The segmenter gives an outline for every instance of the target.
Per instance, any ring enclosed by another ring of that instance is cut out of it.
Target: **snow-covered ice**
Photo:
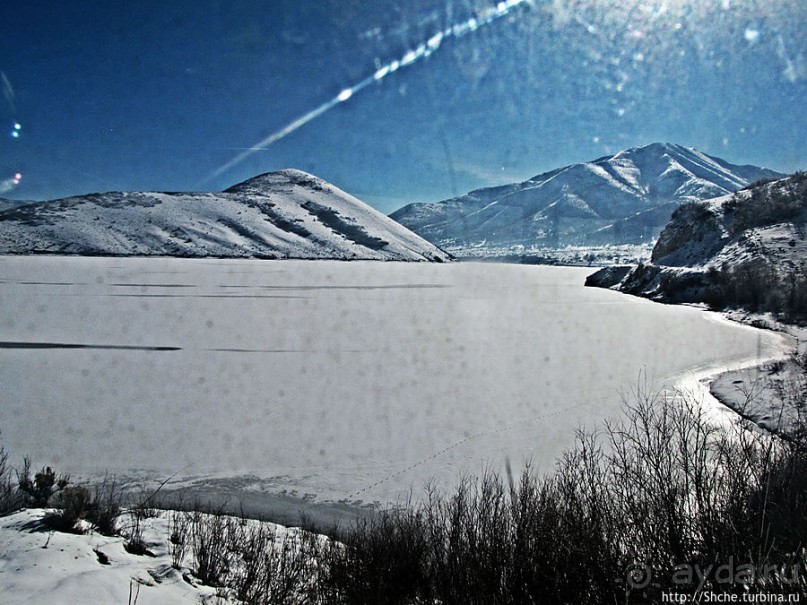
[[[278,493],[306,500],[365,503],[394,501],[419,490],[431,478],[449,487],[459,474],[531,460],[538,469],[548,468],[560,452],[573,443],[575,429],[620,414],[620,395],[640,378],[657,389],[675,375],[694,368],[776,355],[787,345],[783,336],[716,321],[697,309],[661,305],[609,291],[582,287],[589,269],[466,263],[450,265],[358,262],[38,257],[0,257],[0,365],[2,442],[13,454],[78,475],[142,471],[139,477],[174,477],[172,486],[237,477],[242,493]]]

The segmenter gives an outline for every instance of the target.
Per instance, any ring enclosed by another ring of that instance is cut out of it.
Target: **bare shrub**
[[[223,508],[209,515],[198,511],[191,512],[191,548],[195,564],[194,574],[204,583],[211,586],[224,586],[232,566],[233,555],[228,547],[232,543],[229,534],[231,529],[232,519],[224,515]]]
[[[91,493],[85,486],[67,486],[53,497],[53,505],[60,510],[45,517],[45,522],[53,529],[64,532],[74,532],[81,533],[78,527],[78,522],[86,517],[91,504]]]
[[[172,560],[172,564],[175,569],[180,569],[188,551],[189,544],[190,524],[189,513],[181,510],[170,511],[168,531],[169,533],[169,549]]]
[[[31,461],[26,457],[23,464],[23,469],[18,474],[18,486],[23,495],[24,501],[27,506],[38,508],[46,507],[51,497],[69,484],[69,476],[57,475],[51,467],[44,467],[40,471],[31,476]]]
[[[9,455],[5,448],[0,447],[0,516],[13,512],[22,507],[23,503],[22,495],[19,491],[18,486],[18,482],[13,475],[13,471],[9,463]]]
[[[122,509],[122,495],[114,477],[105,476],[102,482],[93,487],[93,498],[88,511],[87,518],[95,527],[97,531],[104,535],[111,536],[116,534],[118,530],[118,522]]]
[[[240,559],[232,576],[232,583],[237,598],[250,605],[294,605],[309,602],[309,598],[313,595],[315,570],[311,563],[315,557],[313,538],[306,534],[293,534],[286,532],[279,535],[262,524],[247,526],[242,535],[239,549]]]

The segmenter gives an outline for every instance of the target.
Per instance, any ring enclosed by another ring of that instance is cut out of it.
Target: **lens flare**
[[[12,113],[16,113],[16,94],[11,82],[7,75],[2,71],[0,71],[0,82],[2,86],[3,93],[8,103]]]
[[[12,190],[17,187],[20,183],[23,177],[22,173],[18,172],[11,177],[0,181],[0,194],[6,193]]]
[[[402,56],[376,68],[372,74],[355,84],[342,89],[335,97],[289,123],[285,126],[256,143],[215,170],[206,178],[205,182],[217,177],[238,165],[258,151],[264,150],[274,143],[286,137],[339,104],[347,101],[358,93],[372,84],[383,80],[392,73],[415,63],[439,50],[445,40],[449,38],[460,38],[496,21],[510,13],[521,5],[532,4],[533,0],[504,0],[492,6],[477,10],[474,16],[466,20],[452,25],[435,33],[418,45],[410,48]]]

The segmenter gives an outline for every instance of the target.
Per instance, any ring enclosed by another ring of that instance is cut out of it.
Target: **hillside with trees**
[[[740,309],[757,313],[768,312],[781,319],[802,322],[807,315],[807,173],[798,172],[785,179],[758,183],[729,195],[706,201],[689,203],[680,207],[660,235],[652,253],[651,262],[633,267],[608,267],[589,277],[586,285],[609,288],[663,302],[680,303],[704,303],[717,310]]]

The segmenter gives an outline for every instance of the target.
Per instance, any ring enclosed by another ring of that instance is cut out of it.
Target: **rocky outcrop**
[[[788,178],[761,184],[710,201],[687,204],[678,209],[662,232],[652,254],[651,263],[630,267],[608,267],[588,277],[587,285],[614,289],[627,293],[665,302],[703,303],[715,308],[738,307],[753,311],[765,311],[796,317],[807,317],[807,173],[798,173]]]

